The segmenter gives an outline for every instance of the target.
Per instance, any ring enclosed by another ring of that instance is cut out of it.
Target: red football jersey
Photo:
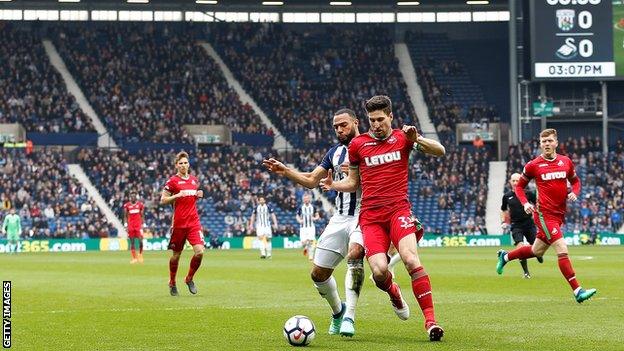
[[[186,228],[200,225],[196,204],[197,197],[196,196],[199,185],[197,178],[190,174],[186,179],[174,174],[166,183],[164,189],[172,195],[182,192],[184,196],[177,198],[173,204],[174,211],[173,220],[173,228]]]
[[[573,162],[566,156],[558,155],[552,160],[548,160],[540,155],[526,164],[523,171],[523,177],[528,181],[535,179],[537,190],[537,210],[546,216],[563,217],[566,212],[566,204],[568,193],[568,181],[576,177],[575,168]]]
[[[387,219],[388,212],[393,210],[402,205],[410,207],[408,196],[408,175],[409,155],[413,147],[414,143],[407,139],[406,135],[399,129],[394,129],[389,137],[383,140],[378,140],[368,133],[362,134],[352,140],[348,150],[350,166],[358,166],[360,175],[362,192],[361,217],[370,221]]]
[[[128,229],[141,229],[142,225],[142,216],[141,214],[144,208],[144,206],[141,202],[137,202],[133,204],[132,202],[128,202],[123,205],[125,212],[126,210],[128,225]]]

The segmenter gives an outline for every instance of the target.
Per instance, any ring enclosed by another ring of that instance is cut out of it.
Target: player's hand
[[[128,223],[123,223],[124,228],[127,228],[128,227]]]
[[[268,158],[270,159],[266,159],[262,162],[265,167],[271,172],[281,176],[285,174],[287,167],[282,163],[273,158]]]
[[[509,228],[509,224],[505,222],[501,223],[501,228],[504,232],[505,231]]]
[[[410,141],[415,142],[419,139],[420,135],[418,132],[417,128],[415,126],[407,125],[402,126],[402,130]]]
[[[524,210],[527,214],[531,214],[535,212],[535,208],[534,208],[533,204],[527,202],[524,206]]]
[[[332,190],[333,178],[332,169],[329,169],[327,172],[327,177],[320,180],[319,186],[321,187],[323,191],[328,191]]]
[[[199,198],[203,198],[203,190],[198,190],[196,194],[196,197]]]
[[[575,202],[577,199],[577,197],[575,193],[574,192],[570,192],[567,197],[567,199],[573,202]]]

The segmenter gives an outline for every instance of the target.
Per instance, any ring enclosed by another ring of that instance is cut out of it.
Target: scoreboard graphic
[[[530,50],[531,60],[532,78],[536,80],[605,80],[624,79],[624,0],[529,0],[529,15],[531,46]]]

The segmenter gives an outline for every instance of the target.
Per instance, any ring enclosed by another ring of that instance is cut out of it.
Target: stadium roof
[[[488,0],[486,5],[481,1],[475,1],[480,4],[473,5],[467,4],[467,0],[421,0],[417,1],[403,0],[335,0],[272,0],[175,0],[44,0],[5,0],[0,3],[0,8],[13,8],[68,9],[125,8],[154,9],[158,8],[190,10],[239,10],[269,11],[316,10],[351,11],[362,9],[373,10],[371,9],[402,11],[459,10],[506,10],[508,6],[508,0]],[[263,5],[263,2],[280,2],[284,5]],[[330,2],[339,2],[344,4],[331,6]],[[134,1],[142,1],[146,3],[128,3]],[[399,3],[411,3],[411,5],[399,5]]]

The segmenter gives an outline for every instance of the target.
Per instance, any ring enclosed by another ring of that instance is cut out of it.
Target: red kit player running
[[[330,169],[327,177],[321,181],[321,186],[326,190],[332,189],[342,192],[354,192],[361,183],[362,195],[362,205],[359,221],[363,235],[366,254],[376,285],[389,295],[395,312],[400,319],[404,320],[409,317],[409,308],[401,295],[400,287],[393,280],[393,275],[389,272],[387,253],[391,242],[397,248],[401,258],[412,279],[412,289],[425,318],[425,328],[431,341],[441,340],[444,332],[435,319],[430,280],[421,263],[417,251],[417,243],[423,235],[423,230],[419,221],[413,216],[408,196],[408,178],[409,156],[413,150],[436,156],[442,156],[446,153],[444,147],[436,141],[422,137],[413,126],[405,126],[400,130],[391,128],[393,117],[391,100],[386,96],[374,96],[366,102],[365,107],[368,113],[370,128],[368,133],[362,134],[351,141],[348,149],[350,169],[347,179],[334,183]]]
[[[143,250],[143,237],[142,228],[144,220],[144,207],[143,203],[139,201],[138,193],[135,191],[130,192],[130,201],[125,203],[123,206],[124,210],[124,223],[127,229],[131,250],[132,259],[129,263],[133,264],[138,262],[143,263],[143,258],[142,254]],[[136,254],[137,245],[139,249],[139,255]]]
[[[553,246],[558,256],[558,264],[561,272],[572,288],[576,301],[580,303],[588,299],[596,293],[596,289],[583,289],[577,281],[568,254],[568,249],[560,228],[563,222],[566,211],[566,200],[575,201],[580,194],[581,186],[580,180],[576,174],[574,165],[568,157],[555,153],[558,145],[557,133],[555,129],[545,129],[540,134],[540,147],[543,153],[525,165],[522,176],[516,186],[515,194],[524,207],[525,212],[533,215],[538,231],[536,240],[532,246],[523,246],[509,252],[502,250],[498,252],[497,274],[502,274],[504,265],[511,260],[518,259],[526,259],[534,257],[542,257],[549,247]],[[537,190],[537,207],[528,202],[524,189],[531,179],[535,179]],[[572,187],[572,191],[568,193],[568,180]]]
[[[204,248],[204,242],[196,204],[197,199],[203,197],[203,191],[199,189],[199,183],[197,178],[189,174],[189,155],[185,152],[181,152],[176,155],[175,164],[177,174],[173,176],[167,181],[161,196],[161,204],[173,204],[174,212],[171,236],[168,248],[173,251],[169,264],[170,274],[169,288],[171,296],[178,296],[178,291],[176,285],[176,274],[181,253],[187,240],[193,246],[194,254],[191,260],[188,274],[184,280],[191,293],[196,295],[197,289],[193,281],[193,276],[201,264]]]

